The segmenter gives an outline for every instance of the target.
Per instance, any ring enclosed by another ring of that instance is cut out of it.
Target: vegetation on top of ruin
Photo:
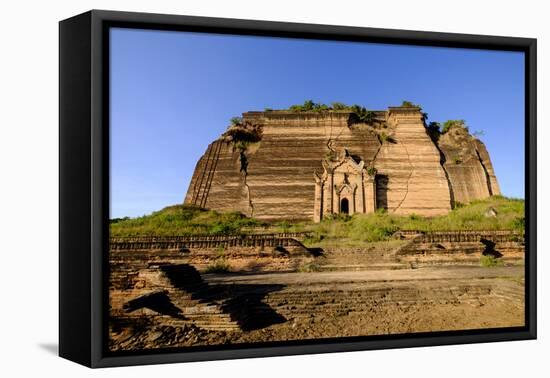
[[[228,128],[235,126],[241,126],[243,122],[243,118],[241,117],[232,117],[230,120],[230,126]]]
[[[464,120],[446,120],[442,125],[441,133],[444,134],[446,133],[453,128],[461,128],[468,132],[469,132],[469,129]]]
[[[221,212],[209,210],[205,210],[195,206],[185,205],[174,205],[141,217],[116,219],[115,222],[111,221],[110,227],[111,237],[139,236],[163,236],[180,235],[184,236],[189,235],[224,235],[240,233],[245,228],[255,227],[263,225],[263,223],[253,218],[249,218],[238,212]]]
[[[355,123],[359,123],[361,122],[369,124],[371,124],[375,121],[375,117],[376,115],[374,111],[367,110],[365,107],[361,107],[357,105],[353,105],[351,108],[351,121]]]
[[[426,127],[429,135],[434,142],[438,142],[440,137],[445,134],[452,130],[460,130],[465,133],[475,138],[479,138],[480,136],[484,135],[484,131],[478,131],[471,133],[467,125],[465,120],[448,120],[442,123],[438,122],[430,122]]]
[[[302,105],[296,104],[298,105],[291,105],[288,109],[289,111],[298,112],[323,112],[333,110],[346,110],[344,109],[334,109],[330,106],[325,104],[319,103],[315,103],[314,101],[310,100],[306,100]]]
[[[291,105],[288,109],[282,109],[293,112],[308,112],[321,113],[335,111],[345,111],[350,112],[350,124],[363,123],[373,125],[376,121],[376,112],[356,104],[350,105],[340,102],[333,102],[329,105],[315,102],[312,100],[307,100],[302,104]],[[426,129],[431,139],[436,143],[442,135],[446,134],[452,129],[461,129],[477,139],[485,133],[482,131],[470,132],[465,120],[459,119],[453,119],[442,122],[428,122],[428,113],[422,111],[422,107],[419,105],[407,100],[403,100],[400,107],[408,108],[407,107],[420,109]],[[223,135],[231,137],[235,144],[245,145],[261,140],[261,126],[253,123],[240,117],[232,117],[231,124],[228,129]],[[387,140],[385,132],[379,135],[380,143],[387,142],[392,142],[391,137]],[[266,107],[265,111],[270,112],[274,110]],[[383,127],[387,126],[385,122],[381,122]]]
[[[358,123],[365,123],[371,125],[376,121],[376,112],[372,110],[369,110],[362,106],[357,104],[350,105],[340,102],[333,102],[330,104],[318,103],[311,100],[307,100],[302,104],[291,105],[288,109],[282,109],[293,112],[303,112],[324,113],[334,111],[346,111],[351,114],[350,119],[351,124]],[[400,106],[401,107],[419,108],[421,112],[423,108],[419,105],[407,100],[403,100]],[[424,122],[428,119],[428,114],[422,111],[422,117]],[[274,110],[270,108],[265,108],[265,112],[270,112]]]
[[[318,112],[318,113],[334,111],[347,111],[351,113],[351,119],[352,123],[359,123],[361,122],[369,124],[374,123],[376,116],[376,112],[366,109],[366,108],[356,104],[352,105],[347,105],[340,102],[334,102],[329,105],[321,103],[317,103],[311,100],[307,100],[302,104],[292,105],[287,110],[294,112]]]
[[[406,108],[418,108],[421,113],[423,122],[426,123],[426,122],[428,118],[428,113],[424,112],[422,112],[422,106],[419,105],[407,100],[403,100],[401,105],[399,106]]]
[[[233,143],[234,147],[242,152],[245,151],[250,144],[258,142],[262,140],[263,125],[248,120],[244,120],[240,117],[234,117],[230,119],[230,124],[227,129],[222,135],[227,142]]]
[[[423,108],[419,105],[413,103],[413,102],[405,100],[403,100],[401,106],[402,107],[416,107],[420,109],[422,109]]]

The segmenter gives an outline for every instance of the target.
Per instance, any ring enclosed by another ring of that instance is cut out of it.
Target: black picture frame
[[[537,61],[536,39],[397,30],[214,18],[93,10],[60,22],[59,79],[60,174],[59,211],[59,356],[90,367],[101,367],[289,355],[488,342],[535,339],[537,334],[536,299],[536,68]],[[525,154],[526,224],[525,289],[526,327],[469,331],[438,332],[403,335],[375,336],[263,345],[257,344],[227,349],[216,348],[187,351],[162,350],[142,353],[112,354],[106,350],[106,318],[108,277],[109,175],[109,48],[108,29],[114,26],[147,29],[330,40],[375,42],[394,44],[516,51],[525,52]]]

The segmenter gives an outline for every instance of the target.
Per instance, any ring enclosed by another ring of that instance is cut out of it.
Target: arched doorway
[[[343,198],[341,201],[340,206],[340,213],[345,214],[349,214],[349,202],[347,198]]]

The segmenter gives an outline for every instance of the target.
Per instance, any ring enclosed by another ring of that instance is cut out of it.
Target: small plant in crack
[[[378,134],[378,138],[380,142],[380,143],[384,144],[385,143],[396,143],[396,140],[390,135],[384,132],[382,132]]]

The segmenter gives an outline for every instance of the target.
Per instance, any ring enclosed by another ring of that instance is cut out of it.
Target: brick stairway
[[[161,273],[155,277],[155,286],[161,289],[150,292],[126,302],[124,307],[130,312],[140,308],[145,307],[153,310],[161,323],[174,325],[181,324],[192,324],[203,329],[225,331],[234,331],[239,329],[239,324],[224,307],[224,299],[220,300],[218,293],[202,280],[199,273],[190,265],[181,264],[177,265],[168,265],[160,267]],[[166,303],[170,304],[171,311],[166,311],[167,307]],[[163,306],[158,305],[162,300],[166,304]]]

